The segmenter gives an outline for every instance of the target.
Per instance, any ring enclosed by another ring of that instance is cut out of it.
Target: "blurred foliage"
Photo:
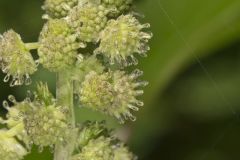
[[[145,79],[151,83],[146,89],[144,100],[146,104],[137,115],[138,119],[136,122],[127,124],[120,132],[125,134],[132,149],[141,159],[166,160],[218,160],[239,159],[238,150],[240,143],[238,136],[240,132],[239,118],[238,113],[240,109],[240,100],[238,97],[240,93],[240,89],[239,85],[240,79],[240,53],[240,0],[136,0],[136,11],[145,15],[145,18],[141,18],[141,22],[149,22],[154,36],[151,42],[151,50],[147,59],[141,59],[139,68],[145,71]],[[42,12],[40,7],[44,0],[0,0],[0,32],[2,33],[11,27],[23,36],[24,41],[29,42],[36,41],[39,33],[44,22],[41,18]],[[25,97],[26,90],[34,88],[35,83],[31,86],[25,87],[9,88],[7,84],[1,82],[0,89],[0,100],[6,99],[9,94],[15,94],[20,101]],[[42,69],[33,77],[34,82],[40,80],[48,82],[53,93],[55,90],[55,75]],[[106,117],[97,113],[84,109],[77,109],[77,113],[78,121],[83,121],[87,119],[106,119]],[[34,153],[28,156],[26,160],[37,159],[51,159],[51,153],[47,150],[42,154],[37,153],[37,149],[34,149]],[[110,119],[109,126],[116,128],[120,126],[115,121]],[[1,73],[0,78],[3,79],[4,75]]]

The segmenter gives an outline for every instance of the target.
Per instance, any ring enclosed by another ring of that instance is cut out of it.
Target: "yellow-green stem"
[[[68,119],[71,126],[73,129],[75,126],[75,115],[74,111],[73,94],[73,83],[70,77],[69,72],[65,71],[57,73],[57,80],[56,93],[57,101],[58,105],[65,106],[63,107],[68,107],[69,110],[68,115]],[[73,136],[68,139],[68,141],[65,145],[61,144],[57,144],[55,148],[54,159],[55,160],[70,160],[70,158],[74,148],[74,142],[73,137],[74,139],[74,133]]]
[[[31,43],[25,43],[26,48],[29,50],[34,50],[39,48],[39,43],[38,42],[35,42]]]

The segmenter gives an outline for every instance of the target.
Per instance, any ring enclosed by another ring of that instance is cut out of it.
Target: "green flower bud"
[[[68,19],[70,24],[76,31],[79,35],[79,39],[85,42],[97,42],[98,40],[100,31],[104,28],[107,22],[107,16],[108,10],[107,10],[101,5],[94,5],[96,4],[85,2],[87,3],[79,3],[81,4],[73,8],[69,15]]]
[[[72,157],[71,160],[113,160],[113,155],[111,145],[111,140],[110,138],[100,137],[99,138],[90,140],[88,144],[87,145],[83,147],[80,153]]]
[[[95,53],[101,53],[110,59],[111,64],[114,64],[116,62],[125,65],[137,64],[137,60],[133,55],[134,53],[138,53],[143,56],[146,56],[145,52],[149,50],[149,48],[146,43],[148,42],[148,41],[152,36],[151,34],[141,31],[142,29],[150,27],[149,26],[149,24],[147,24],[141,25],[137,19],[131,15],[122,15],[116,20],[112,20],[108,21],[108,23],[105,29],[101,32],[100,37],[100,46],[95,51]]]
[[[142,82],[137,80],[138,77],[142,75],[142,72],[136,69],[132,74],[128,75],[125,72],[121,71],[110,72],[101,74],[97,74],[96,72],[90,72],[85,78],[83,82],[79,92],[80,98],[80,103],[85,107],[93,109],[107,114],[115,117],[122,123],[127,119],[135,120],[136,118],[131,114],[131,110],[137,111],[139,106],[143,106],[143,102],[136,100],[138,96],[143,94],[143,90],[139,89],[139,87],[146,86],[148,82]]]
[[[14,30],[10,30],[6,32],[5,32],[0,39],[0,59],[1,64],[0,64],[3,71],[3,72],[7,74],[5,78],[4,79],[5,82],[8,82],[10,80],[10,76],[12,76],[11,86],[20,85],[21,85],[25,82],[26,84],[30,84],[31,82],[29,75],[33,74],[37,69],[37,67],[33,59],[29,50],[21,39],[20,35],[13,31]]]
[[[132,4],[133,0],[101,0],[102,5],[111,10],[110,14],[111,16],[115,16],[120,14],[124,12],[125,11],[129,10],[129,9]]]
[[[0,156],[2,160],[22,160],[23,158],[27,153],[26,149],[18,142],[17,142],[15,138],[11,137],[8,136],[6,130],[0,130],[0,145],[1,147],[0,152]]]
[[[69,128],[67,122],[67,115],[65,107],[57,106],[56,105],[56,100],[55,100],[50,92],[46,83],[39,83],[37,86],[37,91],[36,89],[34,100],[32,103],[31,107],[25,112],[24,121],[25,130],[26,130],[29,137],[32,142],[33,143],[40,146],[40,149],[45,146],[53,146],[54,144],[64,142],[65,138],[67,138],[69,132]]]
[[[74,69],[72,77],[75,82],[75,90],[78,90],[76,89],[80,88],[81,83],[84,79],[85,76],[91,71],[95,71],[97,73],[101,73],[103,72],[105,68],[104,67],[96,57],[97,56],[93,56],[95,55],[87,57],[82,58],[82,60],[77,61],[76,66],[72,69]],[[74,91],[76,92],[78,91]]]
[[[100,75],[93,71],[92,71],[87,75],[86,75],[85,79],[82,83],[82,87],[80,87],[80,103],[84,104],[82,105],[84,106],[95,110],[102,111],[107,111],[109,107],[113,102],[114,100],[113,87],[110,82],[109,84],[110,74],[108,73],[104,74],[100,74]]]
[[[48,146],[52,146],[56,144],[57,143],[63,143],[67,135],[69,130],[66,118],[66,116],[62,111],[60,107],[57,107],[53,105],[49,105],[51,106],[34,106],[29,110],[26,113],[24,121],[26,131],[27,131],[28,135],[34,144],[38,145],[41,147]]]
[[[77,36],[73,31],[66,21],[63,19],[55,19],[53,20],[49,20],[45,25],[41,33],[39,43],[40,41],[40,46],[38,50],[39,56],[39,62],[44,65],[43,66],[51,71],[56,72],[61,71],[61,70],[74,64],[77,59],[78,53],[78,49],[85,46],[84,44],[77,41]]]
[[[41,104],[46,105],[46,106],[54,104],[56,100],[55,99],[49,90],[47,83],[45,83],[41,82],[37,84],[37,88],[35,94],[35,101],[36,101]]]
[[[113,160],[137,160],[137,158],[134,154],[129,151],[127,147],[125,147],[123,143],[122,143],[115,145],[113,148],[114,152],[114,156]]]
[[[95,139],[99,137],[105,135],[103,136],[107,136],[109,135],[108,131],[109,133],[108,129],[105,128],[105,122],[87,122],[83,124],[80,130],[80,133],[78,137],[78,141],[77,144],[79,148],[81,148],[87,145],[91,139]]]
[[[52,18],[59,18],[66,17],[71,9],[78,4],[78,0],[45,0],[45,2],[42,8],[46,11],[47,15],[51,17]]]

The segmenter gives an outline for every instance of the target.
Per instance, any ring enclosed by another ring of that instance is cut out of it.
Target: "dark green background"
[[[127,124],[126,127],[120,127],[114,120],[110,119],[108,124],[112,127],[117,128],[121,128],[119,132],[121,137],[128,137],[128,143],[131,149],[138,155],[140,160],[238,160],[240,156],[239,154],[240,142],[240,119],[239,117],[240,105],[240,0],[136,0],[136,10],[146,16],[140,20],[143,22],[149,22],[154,36],[150,43],[151,49],[148,58],[140,60],[140,65],[137,67],[145,71],[144,79],[150,81],[150,85],[146,88],[144,97],[145,105],[137,114],[138,118],[136,122]],[[41,18],[42,12],[40,7],[44,1],[41,0],[0,0],[0,32],[2,33],[11,28],[21,34],[25,42],[32,42],[36,41],[39,33],[44,22]],[[9,94],[15,95],[18,100],[22,100],[26,94],[26,90],[33,88],[36,80],[48,81],[52,92],[55,92],[55,75],[41,69],[33,76],[34,82],[32,86],[26,87],[9,88],[7,84],[0,82],[0,101],[6,99]],[[77,113],[78,121],[101,119],[107,118],[88,110],[80,109],[76,109]],[[29,155],[26,160],[51,159],[51,155],[47,149],[41,154],[37,153],[37,149],[34,147],[34,154]],[[0,80],[5,76],[0,72]],[[1,109],[4,115],[5,110]]]

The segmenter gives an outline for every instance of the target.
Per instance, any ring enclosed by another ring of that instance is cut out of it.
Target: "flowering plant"
[[[46,83],[39,82],[35,92],[19,103],[11,94],[8,101],[4,101],[3,106],[8,112],[5,119],[1,117],[0,122],[6,125],[6,128],[0,130],[0,142],[2,149],[0,152],[0,157],[4,160],[20,160],[31,151],[32,144],[39,146],[39,151],[43,151],[43,147],[50,147],[54,152],[54,160],[133,160],[137,157],[131,153],[125,145],[113,136],[112,132],[106,128],[104,122],[88,122],[81,124],[76,124],[73,100],[74,95],[78,96],[80,106],[95,110],[107,115],[115,117],[121,124],[128,120],[136,120],[135,116],[133,116],[132,111],[137,111],[139,106],[143,106],[143,102],[137,99],[143,92],[142,88],[149,83],[138,79],[144,73],[137,69],[129,73],[123,70],[128,66],[137,64],[137,60],[134,56],[135,52],[144,57],[149,49],[147,43],[152,35],[142,30],[149,27],[149,24],[141,24],[134,15],[132,8],[132,0],[46,0],[42,8],[47,12],[43,17],[46,21],[40,34],[38,42],[30,43],[24,43],[19,34],[12,30],[7,31],[1,35],[0,42],[0,65],[3,72],[6,73],[5,82],[10,81],[10,86],[27,85],[31,84],[30,76],[36,72],[39,64],[57,75],[57,79],[56,98],[51,94]],[[37,51],[39,57],[36,61],[31,54],[32,49]],[[83,48],[87,48],[91,44],[92,53],[83,53]]]

